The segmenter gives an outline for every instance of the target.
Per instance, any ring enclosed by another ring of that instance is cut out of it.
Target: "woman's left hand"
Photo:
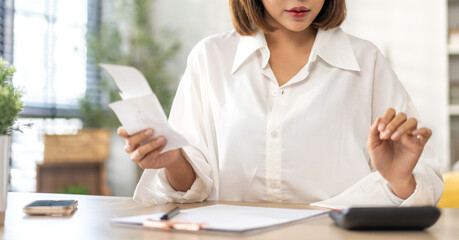
[[[416,183],[412,172],[418,161],[426,143],[432,135],[431,129],[425,128],[417,128],[418,121],[414,118],[407,119],[406,113],[397,113],[393,108],[388,108],[382,118],[378,118],[369,130],[369,135],[367,145],[371,161],[373,166],[390,184],[395,194],[403,199],[407,198],[415,191]]]

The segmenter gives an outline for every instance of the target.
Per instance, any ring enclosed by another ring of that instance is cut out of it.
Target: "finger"
[[[131,154],[131,161],[138,163],[148,154],[153,151],[158,150],[161,146],[165,144],[165,140],[164,137],[161,136],[151,141],[150,142],[139,147]]]
[[[372,149],[376,146],[381,142],[379,135],[380,135],[378,128],[379,124],[380,124],[381,118],[377,118],[375,122],[370,126],[369,130],[369,134],[367,144],[368,149]]]
[[[126,144],[125,149],[128,153],[132,152],[143,142],[153,135],[154,131],[151,129],[146,129],[129,137]]]
[[[117,134],[121,137],[124,138],[128,138],[129,136],[129,135],[125,129],[123,129],[125,128],[121,126],[121,128],[120,126],[117,130]]]
[[[125,152],[130,154],[131,152],[135,150],[136,149],[131,149],[131,148],[128,143],[128,138],[130,137],[129,135],[123,126],[122,126],[117,129],[117,134],[121,137],[125,139],[126,139],[126,143],[124,147]]]
[[[379,132],[378,127],[379,129],[379,125],[381,121],[381,118],[377,118],[375,122],[370,126],[369,133],[372,136],[378,136]]]
[[[417,136],[419,139],[421,144],[424,145],[425,145],[432,135],[432,131],[428,128],[422,127],[424,128],[420,128],[412,132],[412,135]]]
[[[159,161],[161,161],[160,163],[156,162],[158,161],[158,156],[160,155],[162,150],[166,147],[166,144],[163,144],[161,147],[147,154],[138,164],[141,168],[158,168],[163,167],[165,166],[164,159],[165,158],[160,158]]]
[[[385,113],[381,120],[382,121],[378,124],[378,128],[379,132],[383,132],[385,129],[387,125],[394,117],[396,113],[396,111],[392,108],[388,108]]]
[[[129,154],[131,154],[133,150],[130,150],[132,149],[128,146],[128,142],[126,140],[126,143],[124,147],[124,151]]]
[[[393,134],[392,133],[391,140],[392,140],[396,141],[400,139],[402,135],[407,134],[411,134],[413,130],[416,130],[418,122],[415,118],[410,118],[397,128]]]
[[[381,138],[382,140],[386,140],[389,139],[396,129],[407,120],[407,115],[404,113],[398,113],[387,125],[386,123],[386,127],[383,133],[381,133]]]

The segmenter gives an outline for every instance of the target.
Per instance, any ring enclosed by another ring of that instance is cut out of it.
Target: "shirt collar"
[[[354,71],[360,71],[360,69],[348,36],[339,28],[333,28],[335,29],[325,30],[319,29],[311,52],[312,56],[309,58],[314,61],[316,58],[315,54],[320,57],[329,64],[338,68]],[[257,31],[254,36],[241,36],[238,45],[232,69],[233,75],[243,63],[254,53],[259,50],[262,58],[262,67],[264,68],[268,63],[270,55],[265,37],[262,31]]]
[[[333,28],[335,29],[325,30],[319,29],[318,33],[315,40],[317,44],[316,54],[329,64],[338,68],[354,71],[361,71],[354,52],[348,35],[340,28]]]
[[[269,52],[266,40],[264,35],[262,31],[258,30],[254,36],[241,36],[238,45],[232,69],[233,75],[243,63],[254,53],[259,50],[261,54],[262,58],[262,67],[264,68],[268,64],[269,58]]]

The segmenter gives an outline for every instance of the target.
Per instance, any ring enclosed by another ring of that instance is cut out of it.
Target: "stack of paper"
[[[167,122],[167,118],[156,96],[152,91],[144,76],[136,69],[132,67],[107,64],[99,64],[104,69],[111,75],[119,89],[122,100],[109,104],[109,107],[113,110],[127,132],[132,135],[146,129],[150,128],[154,129],[154,135],[147,141],[160,136],[164,136],[168,143],[162,152],[180,148],[189,144],[187,140],[182,136],[173,130]]]
[[[190,209],[181,211],[174,219],[180,219],[196,223],[207,223],[202,230],[207,231],[243,234],[273,227],[322,215],[328,211],[276,208],[253,207],[217,204],[209,206]],[[117,226],[121,226],[142,227],[142,224],[146,219],[159,220],[163,214],[152,214],[150,215],[144,215],[112,219],[110,224]]]

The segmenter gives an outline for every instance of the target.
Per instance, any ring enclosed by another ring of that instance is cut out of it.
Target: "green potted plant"
[[[11,135],[14,130],[18,130],[14,126],[18,115],[22,110],[23,106],[23,102],[21,101],[22,93],[19,89],[13,86],[11,79],[15,71],[15,67],[8,65],[10,64],[0,56],[0,227],[4,222],[4,215],[6,208],[6,201],[8,189],[9,173],[9,162],[11,139]]]

